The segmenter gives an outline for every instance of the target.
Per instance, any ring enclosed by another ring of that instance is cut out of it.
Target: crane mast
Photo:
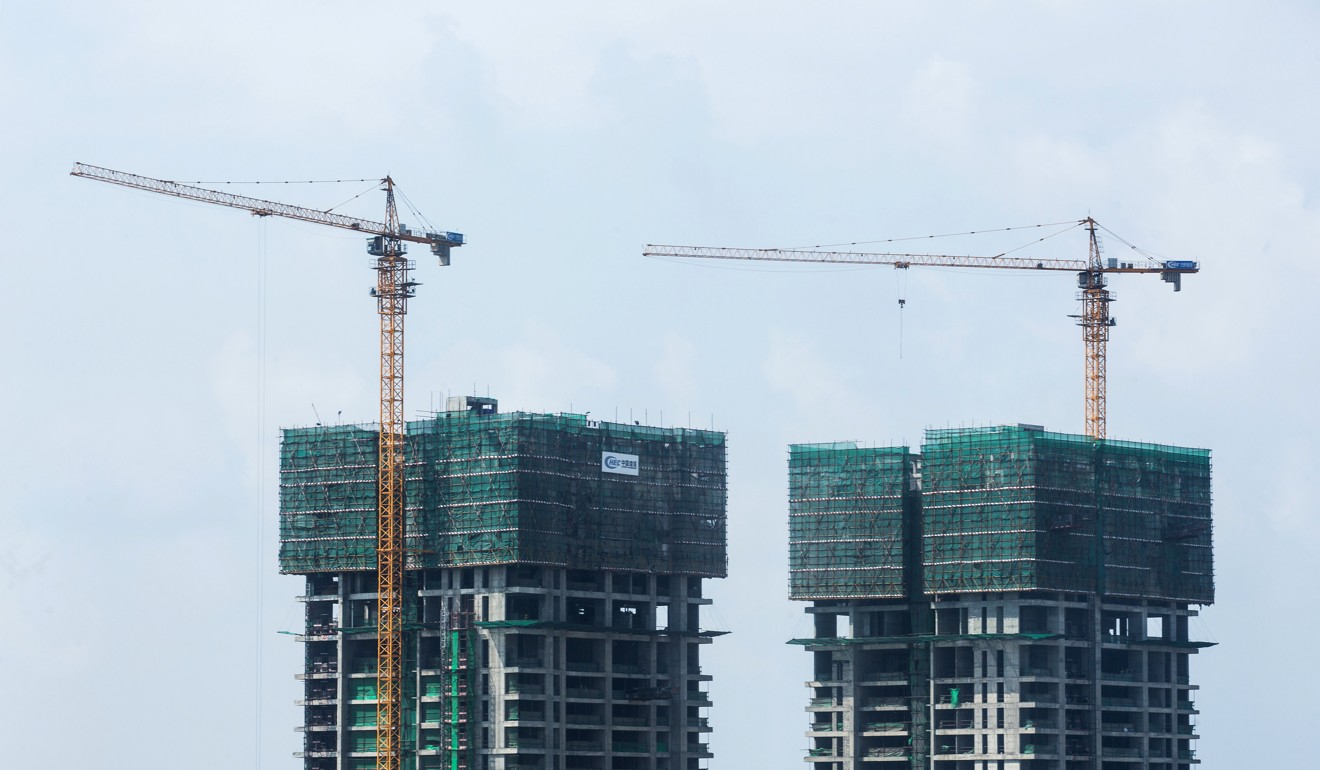
[[[377,770],[400,770],[402,749],[401,745],[404,548],[404,497],[403,478],[404,456],[404,322],[407,300],[415,294],[415,283],[410,280],[410,264],[401,241],[393,235],[385,235],[372,243],[377,277],[376,295],[380,325],[380,418],[379,432],[377,574],[378,606],[377,649]],[[386,200],[386,232],[399,232],[392,177],[385,177]]]
[[[161,194],[244,210],[256,216],[276,216],[369,233],[368,252],[375,258],[376,284],[371,293],[376,297],[380,329],[379,369],[380,393],[377,498],[377,760],[377,770],[402,770],[403,652],[405,554],[404,488],[404,321],[408,299],[414,296],[417,283],[410,278],[414,263],[406,258],[406,242],[427,244],[443,266],[449,265],[451,248],[464,245],[463,234],[451,232],[415,232],[399,222],[392,176],[381,180],[386,197],[386,221],[382,223],[303,207],[232,194],[168,180],[161,180],[76,162],[71,175]]]
[[[1091,437],[1101,439],[1107,436],[1106,416],[1107,412],[1107,345],[1110,329],[1116,322],[1110,317],[1109,306],[1111,299],[1102,261],[1102,254],[1094,220],[1089,217],[1086,221],[1089,238],[1087,270],[1079,274],[1079,283],[1081,290],[1082,310],[1078,325],[1082,325],[1085,350],[1085,434]]]
[[[1182,275],[1200,272],[1196,261],[1179,260],[1130,263],[1104,259],[1097,231],[1098,223],[1091,216],[1078,222],[1089,232],[1088,259],[1035,259],[997,255],[987,256],[886,252],[849,252],[795,249],[763,249],[662,245],[647,245],[643,256],[808,263],[889,265],[901,270],[917,266],[989,269],[1076,272],[1082,309],[1079,319],[1085,347],[1085,433],[1092,438],[1102,439],[1106,437],[1107,345],[1110,329],[1115,323],[1108,309],[1113,297],[1107,287],[1107,274],[1156,274],[1180,292]]]

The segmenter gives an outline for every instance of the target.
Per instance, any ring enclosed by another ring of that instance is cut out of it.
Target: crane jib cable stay
[[[368,253],[375,258],[376,284],[370,293],[376,298],[380,327],[380,416],[377,493],[377,578],[378,602],[377,655],[377,770],[402,770],[403,589],[405,564],[404,501],[404,322],[407,300],[414,296],[417,284],[409,277],[415,263],[405,257],[407,242],[427,244],[442,266],[449,265],[451,249],[465,244],[463,234],[446,231],[415,231],[399,223],[393,178],[387,176],[380,182],[386,195],[386,215],[383,223],[308,208],[227,193],[186,184],[76,163],[71,175],[161,194],[239,209],[260,217],[277,216],[368,233]]]
[[[1109,312],[1109,305],[1113,298],[1107,286],[1109,274],[1156,274],[1180,292],[1182,276],[1199,272],[1199,263],[1188,260],[1146,260],[1142,262],[1127,262],[1104,258],[1097,230],[1100,226],[1092,217],[1077,222],[1085,228],[1090,236],[1087,259],[1035,259],[1001,255],[987,256],[966,256],[920,253],[835,251],[804,249],[766,249],[657,245],[646,245],[644,256],[657,257],[789,262],[812,264],[890,265],[898,269],[917,267],[963,267],[968,268],[1076,272],[1082,311],[1075,317],[1082,328],[1085,347],[1085,434],[1101,440],[1106,437],[1106,351],[1110,328],[1115,323]]]

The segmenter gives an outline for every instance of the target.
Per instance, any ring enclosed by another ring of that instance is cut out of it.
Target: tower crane
[[[1098,224],[1092,217],[1078,221],[1089,232],[1089,251],[1087,259],[1035,259],[1002,256],[963,256],[932,254],[843,252],[800,249],[761,249],[659,245],[646,245],[644,256],[810,263],[835,263],[869,265],[891,265],[898,270],[915,266],[956,267],[991,269],[1076,272],[1082,311],[1076,318],[1083,331],[1085,350],[1085,433],[1092,438],[1103,439],[1106,435],[1106,349],[1111,327],[1116,325],[1109,308],[1112,297],[1107,285],[1109,274],[1156,274],[1180,292],[1182,276],[1199,272],[1198,262],[1186,260],[1127,262],[1104,258],[1097,232]]]
[[[427,244],[443,266],[449,265],[451,249],[464,244],[462,233],[415,231],[399,223],[392,177],[387,176],[381,181],[386,197],[385,223],[375,222],[334,213],[226,193],[172,181],[162,180],[75,162],[71,175],[151,192],[244,210],[258,217],[277,216],[357,231],[368,235],[368,253],[375,258],[376,284],[371,294],[376,298],[380,329],[380,417],[377,493],[377,586],[378,590],[377,677],[377,770],[400,770],[402,755],[401,737],[402,697],[404,544],[404,319],[408,299],[414,296],[417,284],[409,277],[415,263],[405,258],[406,243]]]

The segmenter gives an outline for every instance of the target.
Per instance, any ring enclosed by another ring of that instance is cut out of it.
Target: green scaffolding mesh
[[[923,448],[923,569],[926,593],[1046,589],[1170,599],[1201,603],[1213,602],[1211,533],[1210,451],[1052,433],[1025,426],[991,428],[928,430]]]
[[[310,572],[375,569],[375,562],[378,434],[374,428],[346,425],[286,430],[282,432],[280,478],[280,563],[283,572]]]
[[[521,562],[568,566],[572,568],[634,570],[710,576],[725,575],[725,437],[721,432],[595,422],[580,415],[491,414],[459,410],[407,424],[405,483],[407,548],[410,569]],[[315,427],[284,430],[281,457],[281,570],[287,573],[374,569],[376,432],[360,426]],[[606,472],[601,462],[605,451],[640,457],[637,476]]]
[[[1214,599],[1209,451],[1051,433],[1029,426],[928,430],[921,457],[904,448],[862,449],[851,443],[795,445],[790,448],[790,597],[797,599],[897,598],[911,595],[1003,591],[1051,590],[1210,603]]]
[[[791,445],[789,459],[790,510],[789,515],[790,598],[803,600],[875,597],[901,597],[905,595],[905,520],[913,488],[913,471],[916,459],[906,448],[860,448],[850,443]]]

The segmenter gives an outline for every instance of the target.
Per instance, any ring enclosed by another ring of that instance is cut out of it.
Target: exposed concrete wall
[[[450,665],[462,666],[460,726],[463,766],[472,770],[572,770],[691,770],[704,767],[711,755],[706,745],[709,676],[700,669],[700,649],[712,639],[701,634],[702,578],[677,575],[581,571],[513,565],[416,572],[418,626],[410,646],[418,769],[448,767],[454,695]],[[373,677],[360,669],[375,644],[370,630],[326,623],[328,617],[370,622],[371,594],[361,593],[361,574],[309,575],[308,587],[334,584],[335,592],[308,594],[308,669],[301,675],[310,694],[328,696],[304,699],[308,740],[302,756],[306,770],[348,770],[375,756],[363,740],[375,732],[360,713],[373,702],[360,696]],[[449,644],[456,626],[468,635],[459,654]],[[667,618],[667,627],[657,627],[657,618]]]
[[[817,641],[806,645],[813,655],[807,762],[823,770],[851,770],[878,765],[963,770],[1099,770],[1107,759],[1139,770],[1189,770],[1194,763],[1190,742],[1195,739],[1188,663],[1197,646],[1186,636],[1187,618],[1196,614],[1188,605],[1152,600],[1100,600],[1092,595],[1040,593],[969,594],[932,601],[935,634],[887,634],[882,631],[911,608],[900,601],[819,602],[807,610],[817,616]],[[928,669],[905,680],[895,675],[898,661],[917,662],[923,649],[930,653]],[[844,625],[859,631],[851,640],[834,636]],[[846,624],[820,618],[824,615],[848,616]]]

